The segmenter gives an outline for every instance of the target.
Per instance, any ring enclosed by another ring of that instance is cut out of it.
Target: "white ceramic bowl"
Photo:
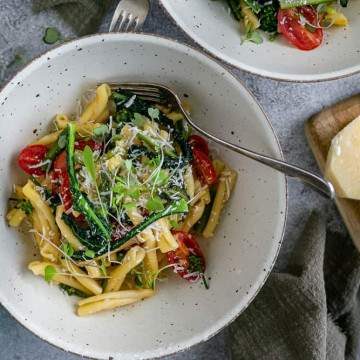
[[[66,350],[87,356],[103,359],[132,359],[156,357],[182,350],[209,338],[235,318],[249,304],[263,284],[273,265],[281,243],[286,217],[286,177],[265,167],[220,149],[221,156],[239,171],[239,180],[234,194],[222,217],[221,225],[215,238],[203,244],[207,259],[211,290],[206,290],[199,284],[192,285],[175,276],[160,285],[156,296],[137,305],[84,318],[77,317],[74,313],[75,299],[62,294],[57,287],[48,285],[43,279],[35,277],[27,270],[27,263],[35,257],[31,239],[7,227],[4,216],[13,182],[21,180],[15,161],[18,150],[34,138],[33,129],[45,130],[56,112],[72,112],[76,99],[87,89],[102,81],[124,80],[161,82],[174,88],[181,94],[188,94],[192,103],[194,119],[218,135],[265,153],[282,158],[279,144],[263,112],[250,93],[221,66],[206,56],[186,46],[159,37],[129,34],[108,34],[89,37],[68,43],[45,54],[31,63],[6,85],[0,94],[0,142],[1,146],[0,189],[1,202],[0,243],[0,301],[22,324],[42,338]]]
[[[325,31],[326,35],[323,44],[318,48],[312,51],[301,51],[291,46],[279,36],[275,41],[269,41],[264,35],[264,42],[260,45],[247,42],[241,45],[241,34],[239,25],[229,12],[225,1],[201,0],[161,0],[162,4],[177,23],[199,44],[217,57],[233,65],[249,72],[263,76],[282,80],[301,81],[315,81],[332,79],[356,73],[360,71],[359,55],[360,51],[360,0],[351,0],[347,8],[343,10],[349,20],[350,25],[346,28],[334,28]]]

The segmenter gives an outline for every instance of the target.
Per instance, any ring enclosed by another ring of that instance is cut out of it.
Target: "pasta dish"
[[[243,25],[244,31],[243,41],[250,41],[257,44],[261,44],[263,40],[260,30],[267,34],[269,40],[273,41],[276,37],[280,35],[289,43],[299,49],[307,51],[312,50],[320,46],[323,42],[325,32],[332,27],[344,27],[348,26],[348,20],[342,9],[348,7],[350,0],[242,0],[227,0],[230,10],[235,18]]]
[[[27,146],[18,154],[18,166],[30,177],[23,186],[16,185],[9,201],[8,222],[11,227],[26,227],[33,236],[40,255],[40,259],[29,263],[28,268],[36,275],[42,276],[48,282],[57,285],[70,295],[80,296],[77,306],[77,315],[83,316],[137,302],[155,294],[157,281],[163,280],[167,271],[173,271],[190,282],[202,281],[207,289],[208,284],[205,274],[205,257],[196,239],[196,233],[205,239],[213,236],[223,207],[229,199],[236,181],[236,172],[222,161],[211,156],[207,142],[201,137],[191,132],[176,109],[146,101],[128,91],[102,84],[87,98],[77,116],[59,114],[54,118],[55,130]]]

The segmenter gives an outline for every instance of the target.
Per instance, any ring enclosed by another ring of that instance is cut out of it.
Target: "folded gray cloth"
[[[230,327],[230,341],[233,359],[257,360],[266,359],[280,360],[285,359],[295,360],[320,359],[338,360],[345,359],[356,359],[359,348],[360,324],[359,302],[358,295],[360,276],[360,256],[349,238],[344,239],[336,234],[326,234],[324,220],[317,214],[312,214],[306,226],[300,242],[289,264],[289,271],[285,273],[272,273],[261,291],[249,307]]]
[[[106,9],[110,4],[112,0],[34,0],[33,5],[33,10],[37,12],[50,8],[55,8],[64,19],[68,23],[74,28],[78,35],[84,35],[90,33],[96,32],[102,18]]]

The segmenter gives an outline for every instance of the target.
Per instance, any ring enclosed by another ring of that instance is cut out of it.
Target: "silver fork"
[[[140,98],[152,102],[162,104],[168,104],[176,107],[180,110],[188,124],[201,134],[215,142],[227,148],[283,173],[289,176],[300,180],[310,185],[316,190],[330,199],[334,199],[336,194],[333,185],[323,178],[306,170],[285,162],[236,145],[219,138],[207,132],[197,125],[190,117],[183,107],[179,96],[172,90],[166,86],[154,83],[113,83],[108,85],[113,89],[119,89],[129,91]]]
[[[146,18],[149,11],[149,0],[120,0],[116,8],[109,28],[109,32],[133,32],[137,31],[144,22]]]

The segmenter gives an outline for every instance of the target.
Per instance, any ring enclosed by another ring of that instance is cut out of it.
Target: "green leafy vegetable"
[[[43,41],[47,44],[53,44],[59,41],[61,37],[61,35],[59,31],[55,28],[53,27],[49,27],[45,29],[45,35],[44,33]]]
[[[189,267],[188,269],[189,273],[195,273],[195,272],[199,273],[202,279],[204,285],[206,289],[209,289],[209,287],[204,274],[203,269],[203,264],[201,259],[199,256],[192,254],[190,254],[189,257]]]
[[[261,10],[261,6],[257,0],[243,0],[246,5],[251,9],[253,13],[258,14],[259,14]]]
[[[107,272],[106,265],[104,259],[101,259],[101,261],[100,270],[103,276],[107,276]]]
[[[133,122],[137,127],[141,128],[145,124],[145,120],[143,116],[142,115],[138,113],[134,113],[134,117]]]
[[[272,3],[263,5],[259,14],[260,25],[260,29],[261,29],[269,33],[277,34],[277,29],[278,23],[277,18],[277,14],[279,7],[278,2],[274,1]]]
[[[175,220],[170,220],[169,222],[171,227],[174,229],[177,229],[179,227],[179,223]]]
[[[132,166],[132,160],[127,159],[124,163],[126,168],[128,172],[131,172]]]
[[[93,153],[91,149],[88,145],[86,145],[83,151],[83,162],[85,166],[87,171],[91,178],[94,183],[95,185],[96,183],[96,169],[94,160],[93,155]]]
[[[242,16],[241,14],[240,1],[238,0],[227,0],[227,2],[234,16],[237,20],[240,20]]]
[[[154,196],[147,201],[146,208],[151,212],[156,212],[164,210],[164,205],[162,201],[158,196]]]
[[[44,273],[44,277],[47,282],[50,282],[56,274],[56,270],[53,265],[49,265],[45,267]]]
[[[69,243],[63,243],[61,247],[62,251],[67,255],[70,257],[74,254],[74,250],[71,244]]]
[[[332,0],[279,0],[280,4],[280,7],[283,9],[292,8],[309,5],[317,5],[323,3],[328,3],[334,1]]]
[[[46,155],[45,160],[49,160],[45,170],[48,171],[50,170],[51,166],[52,163],[59,153],[64,149],[65,149],[67,141],[67,135],[65,131],[64,131],[60,133],[60,134],[57,141],[54,143],[48,151]]]
[[[94,258],[95,256],[95,252],[93,250],[87,249],[85,252],[85,256],[89,258]]]
[[[263,40],[259,32],[257,31],[250,31],[243,37],[242,42],[243,42],[247,41],[252,42],[258,45],[262,43],[263,41]]]
[[[160,113],[159,109],[158,108],[154,108],[150,107],[149,109],[148,107],[148,114],[152,120],[159,119]]]
[[[101,137],[107,135],[109,132],[109,127],[107,125],[103,124],[99,126],[95,128],[94,128],[93,132],[94,136]]]
[[[110,232],[110,228],[107,223],[105,219],[100,218],[96,213],[91,204],[88,200],[85,194],[80,191],[78,180],[75,173],[74,160],[75,129],[74,124],[70,123],[68,125],[67,159],[68,171],[70,183],[70,188],[73,198],[73,206],[74,210],[81,212],[86,218],[88,222],[92,227],[96,235],[100,233],[104,240],[109,241],[111,236]],[[92,165],[90,165],[91,176],[95,175],[92,168],[91,170]],[[85,156],[89,157],[90,155]]]
[[[123,205],[123,207],[124,209],[128,210],[136,208],[136,204],[134,202],[130,202]]]
[[[128,241],[137,235],[153,223],[162,218],[170,215],[184,213],[188,212],[188,206],[186,200],[182,199],[176,201],[167,207],[162,211],[154,213],[146,218],[143,222],[133,228],[128,232],[121,238],[110,243],[110,251],[115,250]],[[74,259],[83,260],[84,258],[84,251],[76,251],[73,256]],[[96,251],[96,255],[99,256],[104,254],[109,250],[107,246],[105,246]],[[76,233],[77,229],[72,226],[72,230]],[[66,214],[63,214],[63,218],[66,219]]]
[[[70,296],[77,296],[83,298],[89,297],[88,296],[79,290],[67,285],[63,284],[59,284],[59,288],[63,290],[65,292]]]
[[[32,213],[33,209],[33,207],[29,200],[20,200],[17,205],[17,209],[18,208],[22,210],[28,215]]]

